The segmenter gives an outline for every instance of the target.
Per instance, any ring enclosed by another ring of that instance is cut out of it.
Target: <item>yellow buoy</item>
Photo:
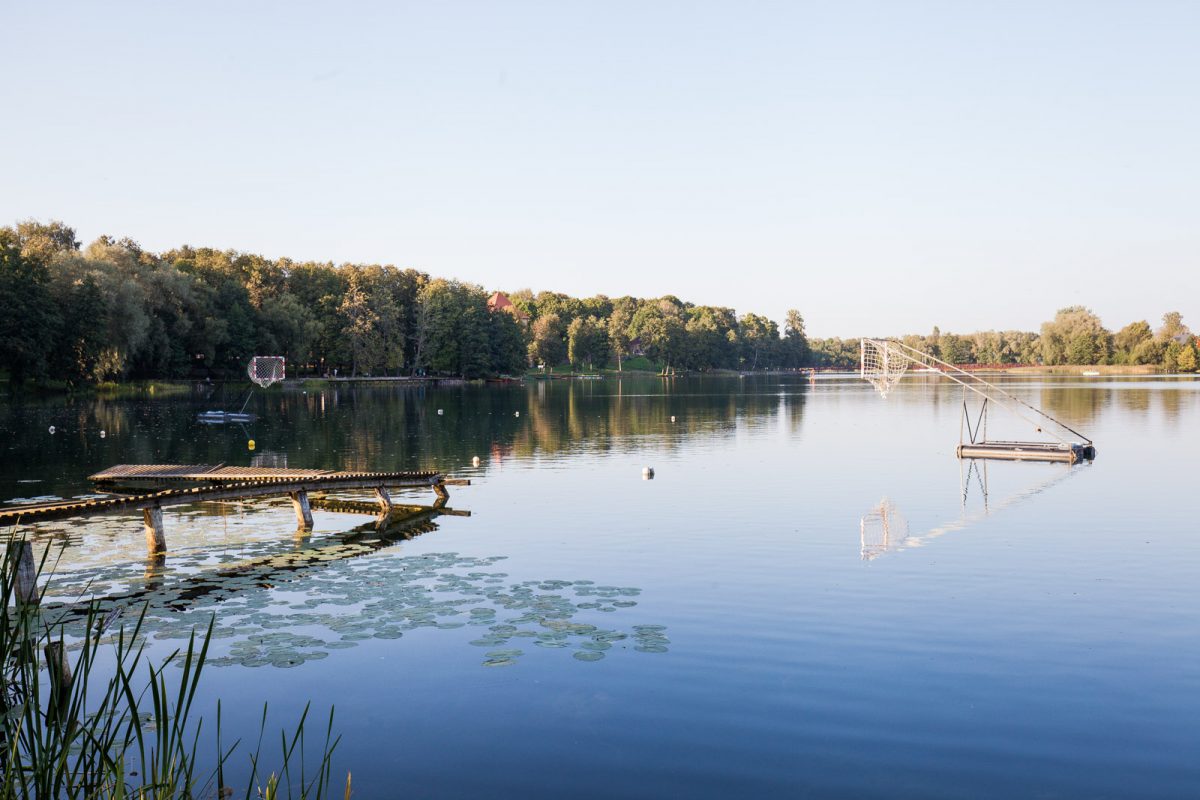
[[[249,440],[248,441],[248,449],[252,451],[255,449],[255,440],[251,439]]]

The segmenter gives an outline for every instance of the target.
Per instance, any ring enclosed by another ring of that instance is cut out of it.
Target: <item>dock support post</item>
[[[314,524],[309,499],[306,491],[301,490],[289,494],[291,500],[297,516],[298,525],[301,529],[308,530],[313,528]]]
[[[393,508],[393,504],[389,493],[385,487],[377,487],[374,491],[380,505],[382,514],[389,514]]]
[[[148,552],[152,556],[166,552],[165,534],[163,524],[163,514],[161,506],[152,507],[143,509],[144,529]]]
[[[48,715],[53,721],[64,722],[63,718],[70,704],[71,692],[73,684],[73,676],[69,660],[62,641],[49,641],[45,646],[44,651],[51,684],[51,689],[48,710]]]
[[[9,564],[8,568],[12,570],[16,600],[19,605],[38,605],[40,598],[37,586],[37,572],[33,558],[32,544],[27,541],[10,541],[8,545],[7,556]]]

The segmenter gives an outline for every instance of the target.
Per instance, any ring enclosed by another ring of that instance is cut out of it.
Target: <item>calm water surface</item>
[[[60,602],[93,591],[117,607],[150,602],[151,648],[165,654],[215,612],[218,630],[200,708],[223,698],[226,727],[253,733],[264,701],[280,726],[294,719],[309,699],[319,714],[335,705],[339,771],[352,770],[357,796],[902,797],[1200,797],[1200,559],[1193,455],[1200,447],[1200,382],[1186,379],[1011,378],[1005,386],[1095,439],[1099,458],[1081,466],[959,462],[955,457],[962,398],[954,387],[913,375],[886,400],[849,376],[810,383],[792,378],[565,381],[506,387],[277,389],[253,396],[258,421],[248,427],[195,425],[194,413],[222,402],[188,395],[163,399],[12,402],[0,407],[0,499],[88,494],[87,474],[112,464],[160,462],[373,469],[439,468],[474,483],[452,491],[451,506],[472,516],[442,516],[377,534],[364,516],[317,510],[315,531],[300,534],[286,502],[209,505],[166,512],[166,563],[147,562],[139,517],[41,525],[36,541],[65,546],[51,593]],[[1026,434],[993,411],[992,437]]]

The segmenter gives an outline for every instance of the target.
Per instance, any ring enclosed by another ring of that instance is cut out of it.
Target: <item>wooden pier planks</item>
[[[304,478],[337,473],[331,470],[298,469],[215,465],[180,465],[160,464],[156,465],[116,465],[89,476],[89,480],[98,483],[121,483],[135,481],[140,483],[155,482],[200,482],[204,483],[253,480],[272,478]]]
[[[0,509],[0,526],[115,513],[130,513],[169,506],[211,501],[247,499],[304,492],[399,488],[439,488],[444,476],[436,471],[392,472],[329,472],[302,470],[269,470],[262,468],[252,480],[231,480],[226,473],[220,478],[214,477],[203,485],[187,488],[170,488],[127,495],[76,501],[62,501]],[[163,469],[158,472],[137,469],[143,465],[120,465],[91,476],[101,486],[126,469],[151,480],[195,480],[194,475],[206,475],[212,472],[183,472],[183,465],[145,465]]]

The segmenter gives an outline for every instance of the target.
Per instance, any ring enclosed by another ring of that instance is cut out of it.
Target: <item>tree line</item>
[[[253,355],[285,355],[291,375],[453,375],[471,378],[519,373],[535,367],[623,368],[631,357],[640,368],[691,370],[750,370],[818,367],[855,369],[858,361],[858,339],[808,339],[800,312],[788,311],[782,327],[768,317],[721,306],[695,305],[670,295],[659,298],[577,298],[554,292],[513,291],[508,310],[491,310],[484,287],[387,265],[292,261],[233,251],[185,246],[155,254],[131,240],[103,236],[82,248],[73,229],[60,222],[25,221],[0,230],[0,366],[12,381],[55,379],[75,383],[157,378],[237,377]],[[1197,344],[1178,312],[1167,313],[1157,331],[1143,320],[1110,333],[1092,311],[1075,305],[1061,310],[1037,332],[991,331],[962,335],[939,332],[901,337],[905,343],[955,364],[1158,364],[1171,371],[1197,370]]]
[[[285,355],[291,374],[389,375],[430,374],[478,377],[520,373],[535,365],[601,368],[637,356],[674,369],[799,367],[809,360],[803,321],[798,312],[789,312],[783,332],[774,321],[753,313],[737,316],[731,308],[693,305],[672,296],[653,299],[596,297],[579,299],[552,292],[513,292],[514,313],[490,310],[484,287],[390,266],[293,261],[228,250],[186,246],[159,253],[148,252],[131,239],[103,236],[83,248],[73,229],[62,223],[28,221],[0,229],[0,302],[6,313],[0,317],[0,368],[14,381],[54,379],[77,383],[154,378],[224,377],[240,375],[253,355]]]
[[[1053,319],[1042,324],[1040,332],[1010,331],[987,331],[961,335],[933,329],[930,335],[906,335],[898,338],[906,344],[952,364],[1009,366],[1016,365],[1157,365],[1169,372],[1196,372],[1200,363],[1200,344],[1176,310],[1163,314],[1161,325],[1156,330],[1145,320],[1130,323],[1115,333],[1105,328],[1096,314],[1083,306],[1071,306],[1058,311]],[[811,339],[812,365],[822,367],[854,369],[859,361],[859,339]]]

